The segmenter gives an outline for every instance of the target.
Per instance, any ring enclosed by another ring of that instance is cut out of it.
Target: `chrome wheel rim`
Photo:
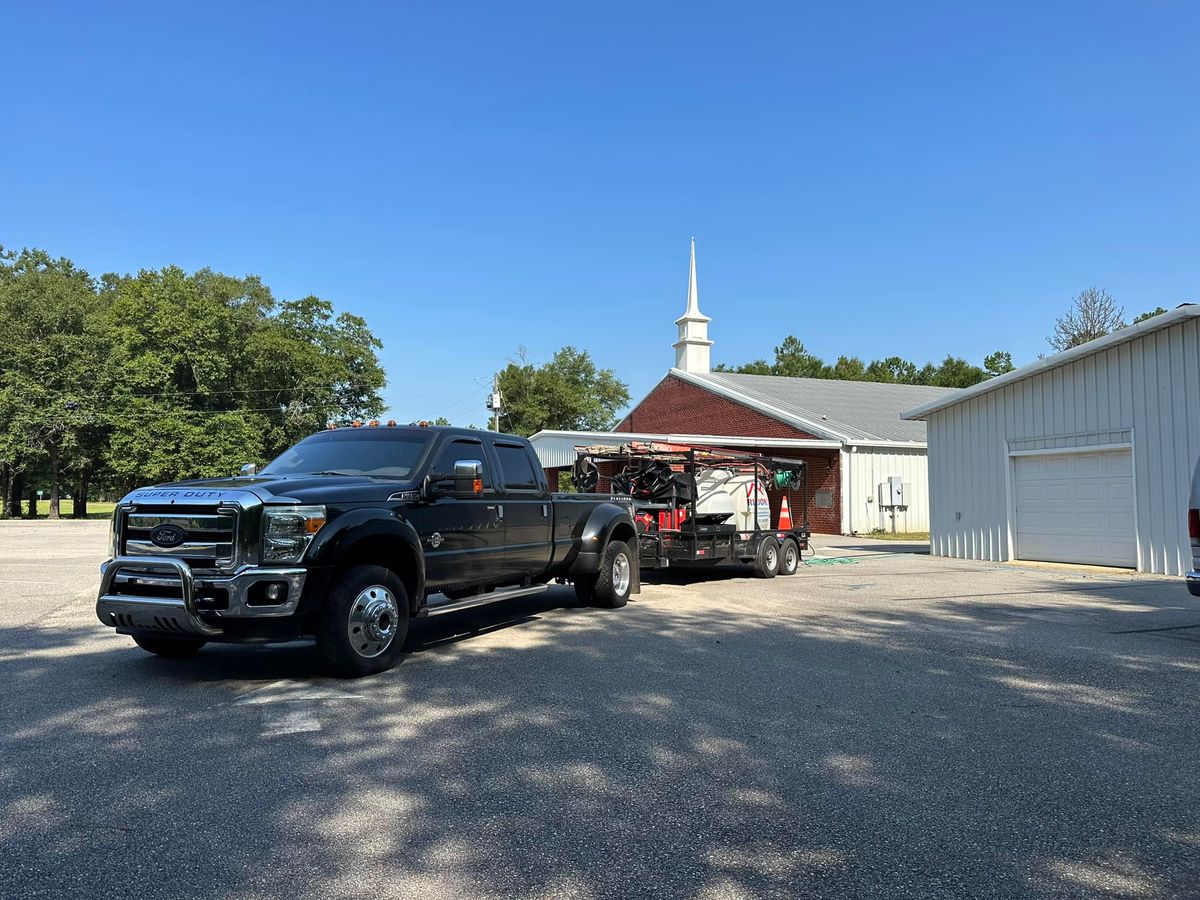
[[[371,585],[361,591],[350,608],[347,624],[347,635],[350,645],[359,656],[366,658],[374,658],[386,651],[396,636],[399,623],[398,608],[395,597],[389,589],[381,585]]]
[[[614,560],[612,568],[612,583],[614,591],[618,596],[624,595],[629,588],[631,581],[631,569],[628,557],[623,553],[619,553]]]
[[[790,572],[796,568],[798,562],[795,547],[789,543],[784,552],[784,570]]]
[[[768,544],[764,560],[768,571],[775,569],[778,563],[778,549],[773,545]]]

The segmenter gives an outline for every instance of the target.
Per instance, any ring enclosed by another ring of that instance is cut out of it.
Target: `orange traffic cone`
[[[789,502],[786,493],[782,498],[781,506],[779,516],[778,526],[779,530],[791,530],[793,525],[790,513]]]

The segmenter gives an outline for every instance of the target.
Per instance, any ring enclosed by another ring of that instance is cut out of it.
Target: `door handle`
[[[497,513],[497,517],[500,521],[504,519],[504,508],[502,504],[496,506]]]
[[[543,518],[547,517],[549,513],[549,508],[547,504],[542,504],[541,509]]]

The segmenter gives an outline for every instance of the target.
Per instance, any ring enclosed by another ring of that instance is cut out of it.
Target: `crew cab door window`
[[[448,475],[453,474],[456,462],[460,460],[474,460],[483,463],[483,481],[485,492],[489,491],[493,484],[490,471],[490,464],[481,441],[464,439],[457,439],[446,444],[440,453],[431,469],[433,473]]]
[[[523,446],[498,443],[494,445],[499,460],[504,487],[506,491],[539,491],[539,484],[529,454]]]
[[[488,453],[480,440],[458,438],[448,442],[434,452],[434,460],[428,471],[432,474],[453,474],[455,463],[463,459],[482,462],[484,491],[482,496],[471,499],[441,496],[426,504],[408,509],[421,538],[426,561],[427,582],[431,591],[458,590],[498,581],[503,575],[505,550],[505,523],[502,508],[495,495],[495,478]]]
[[[544,491],[535,469],[532,454],[526,445],[497,441],[493,445],[500,467],[499,479],[503,487],[507,549],[504,565],[508,576],[537,578],[548,568],[552,548],[553,511],[550,498]]]

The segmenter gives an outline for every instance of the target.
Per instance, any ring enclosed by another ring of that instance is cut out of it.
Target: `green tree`
[[[1132,320],[1132,324],[1137,324],[1167,312],[1165,308],[1158,306],[1154,310],[1142,313],[1137,316]]]
[[[994,377],[1014,370],[1015,367],[1012,361],[1011,352],[998,350],[985,357],[983,363],[983,369],[988,377]]]
[[[918,371],[916,364],[897,356],[893,356],[885,359],[872,361],[867,367],[866,380],[879,382],[912,384],[917,383]]]
[[[70,262],[39,250],[7,251],[0,247],[0,318],[7,331],[0,353],[0,515],[19,511],[21,499],[48,485],[53,517],[64,485],[70,482],[77,515],[84,515],[93,483],[120,493],[138,483],[229,474],[245,461],[262,461],[329,421],[376,417],[384,408],[379,394],[386,381],[376,353],[380,344],[361,317],[335,313],[330,302],[314,297],[278,303],[258,277],[237,278],[205,269],[189,274],[173,266],[128,276],[105,275],[97,282]]]
[[[50,517],[59,517],[64,467],[83,463],[95,443],[94,431],[100,425],[88,406],[105,351],[96,328],[101,300],[91,277],[65,258],[53,258],[42,250],[25,250],[0,256],[0,319],[5,325],[5,340],[0,345],[0,463],[5,470],[4,481],[10,492],[19,475],[32,476],[35,469],[44,469],[49,489]],[[32,477],[25,477],[27,487],[33,488]]]
[[[949,355],[939,364],[928,363],[920,369],[912,362],[895,355],[866,364],[859,357],[842,355],[831,365],[807,351],[802,341],[790,334],[775,350],[775,362],[770,364],[761,359],[739,366],[718,365],[716,371],[733,373],[866,381],[958,387],[965,387],[983,380],[991,374],[989,364],[1002,367],[1006,364],[1011,368],[1011,355],[1004,351],[998,351],[986,357],[984,367],[975,366],[960,358]]]
[[[779,346],[775,347],[775,360],[771,374],[793,377],[809,377],[813,378],[828,377],[826,364],[818,357],[808,352],[802,342],[793,335],[788,335]]]
[[[987,375],[982,368],[972,365],[962,358],[948,355],[938,367],[928,363],[922,370],[920,375],[921,383],[936,386],[962,388],[971,386],[986,379]]]
[[[840,356],[837,361],[830,369],[826,377],[841,380],[854,380],[859,381],[867,379],[867,368],[863,361],[857,357]]]
[[[126,487],[138,481],[230,474],[245,462],[269,459],[303,436],[321,429],[330,419],[341,422],[377,416],[384,409],[379,393],[386,381],[375,352],[381,346],[361,317],[343,313],[335,316],[331,303],[316,297],[278,303],[257,277],[235,278],[204,270],[189,275],[175,266],[123,278],[105,277],[105,288],[113,297],[110,308],[112,400],[109,415],[113,434],[106,460],[113,476]]]
[[[526,437],[542,429],[580,430],[608,430],[615,424],[618,410],[629,402],[628,386],[619,380],[611,369],[599,369],[586,351],[567,346],[557,351],[549,362],[539,366],[529,362],[523,349],[518,351],[518,358],[499,373],[498,384],[503,403],[501,429]]]
[[[714,367],[714,371],[741,374],[768,375],[777,374],[774,370],[773,365],[762,359],[758,359],[738,366],[732,366],[722,363],[718,364]]]
[[[803,343],[795,335],[788,335],[774,350],[775,358],[773,364],[760,359],[739,366],[717,365],[715,371],[740,374],[777,375],[792,377],[808,377],[812,378],[829,377],[828,373],[829,367],[819,358],[807,351]]]

